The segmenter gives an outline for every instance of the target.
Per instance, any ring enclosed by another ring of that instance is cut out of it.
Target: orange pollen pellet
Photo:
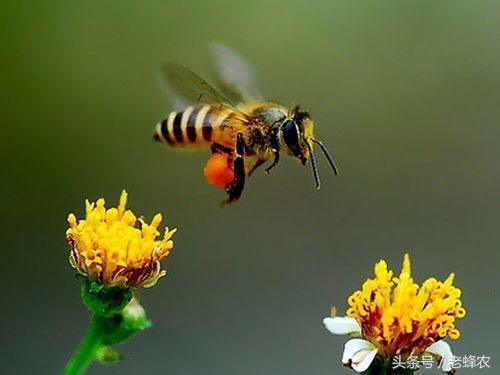
[[[208,183],[219,188],[225,188],[226,186],[234,181],[233,162],[231,158],[227,155],[215,153],[210,158],[204,168],[204,173],[206,177]]]

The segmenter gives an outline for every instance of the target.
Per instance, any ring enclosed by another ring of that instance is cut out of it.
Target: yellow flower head
[[[141,228],[135,228],[137,219],[133,212],[125,208],[127,201],[127,193],[123,191],[117,208],[106,209],[104,199],[100,199],[95,203],[86,202],[86,219],[77,220],[72,212],[68,217],[69,228],[66,233],[70,251],[69,261],[81,274],[109,286],[138,287],[149,287],[154,285],[158,279],[166,274],[166,270],[161,270],[160,260],[166,256],[173,247],[173,242],[171,238],[177,229],[170,230],[166,227],[163,239],[156,239],[160,234],[157,229],[162,220],[161,214],[155,215],[150,225],[140,218]]]
[[[402,270],[399,277],[394,277],[393,272],[388,270],[386,262],[382,260],[375,265],[375,278],[366,280],[361,289],[349,296],[348,302],[350,307],[347,311],[347,315],[357,320],[362,330],[362,336],[378,348],[381,355],[390,358],[396,355],[419,355],[431,344],[448,336],[453,339],[457,339],[461,334],[455,327],[454,323],[457,318],[463,318],[466,313],[460,300],[461,290],[452,285],[454,277],[453,273],[443,282],[438,281],[434,278],[429,278],[420,286],[413,281],[411,274],[411,267],[409,255],[405,254]]]

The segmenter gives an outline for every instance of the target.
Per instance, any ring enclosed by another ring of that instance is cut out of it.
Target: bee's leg
[[[232,150],[229,148],[222,145],[218,143],[213,143],[210,148],[213,155],[215,153],[220,153],[230,155],[232,155]]]
[[[279,162],[280,157],[278,149],[273,151],[274,157],[274,159],[271,165],[267,168],[266,168],[265,172],[268,174],[270,174],[271,171]]]
[[[236,152],[233,169],[235,177],[234,181],[226,187],[226,190],[229,195],[228,199],[222,202],[222,206],[223,205],[237,201],[240,197],[242,193],[244,187],[246,175],[245,172],[244,157],[245,147],[242,133],[238,133],[237,135]]]
[[[255,171],[256,170],[266,162],[266,159],[258,159],[254,164],[247,174],[250,177]]]

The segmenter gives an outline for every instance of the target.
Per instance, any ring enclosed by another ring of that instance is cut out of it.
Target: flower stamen
[[[386,262],[382,260],[377,263],[374,268],[375,278],[366,280],[363,284],[361,290],[355,291],[348,299],[349,308],[346,312],[348,316],[356,319],[361,327],[363,337],[379,348],[379,353],[385,357],[390,358],[395,355],[421,354],[428,346],[448,336],[452,339],[458,339],[461,333],[454,325],[456,319],[465,317],[466,312],[460,299],[461,291],[452,285],[454,277],[453,273],[442,283],[431,277],[420,286],[414,282],[411,273],[410,257],[407,253],[404,257],[401,273],[398,277],[393,277],[393,272],[388,270]]]
[[[174,244],[171,238],[176,231],[165,228],[163,239],[156,239],[160,234],[158,228],[162,220],[161,214],[156,214],[149,225],[142,216],[138,219],[141,225],[139,229],[135,227],[137,219],[133,212],[126,209],[127,193],[123,190],[117,207],[106,209],[104,198],[91,203],[86,199],[86,218],[79,221],[73,213],[68,215],[69,228],[66,233],[70,251],[70,264],[84,275],[109,286],[138,287],[148,287],[154,285],[158,279],[166,274],[166,270],[161,270],[160,260],[167,256]]]

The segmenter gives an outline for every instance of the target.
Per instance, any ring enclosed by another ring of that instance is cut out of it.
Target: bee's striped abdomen
[[[189,107],[181,112],[171,112],[168,118],[157,124],[154,139],[160,142],[177,147],[199,147],[206,146],[216,141],[215,139],[220,132],[219,128],[226,118],[230,116],[231,111],[226,108],[213,107],[209,105],[199,107]]]

